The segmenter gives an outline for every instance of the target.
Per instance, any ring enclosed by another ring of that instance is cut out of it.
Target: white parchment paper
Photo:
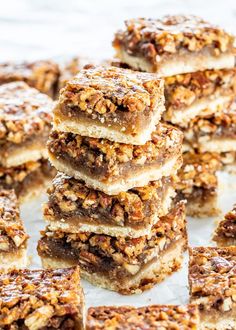
[[[171,304],[188,303],[188,257],[186,252],[183,268],[178,272],[167,278],[164,282],[145,292],[139,295],[125,296],[106,290],[94,286],[85,281],[82,282],[85,294],[86,303],[86,307],[102,305],[129,305],[140,306],[150,304]],[[198,246],[203,245],[207,246],[215,244],[211,240],[212,235],[218,219],[222,217],[224,213],[230,210],[236,201],[236,175],[230,175],[226,173],[219,173],[219,180],[220,184],[219,191],[219,206],[222,211],[222,216],[215,218],[193,219],[188,217],[189,246]],[[46,193],[40,196],[40,197],[22,205],[22,217],[28,232],[30,236],[28,254],[32,257],[31,268],[41,268],[41,263],[36,251],[37,242],[40,236],[39,231],[46,227],[42,217],[42,205],[47,199]]]

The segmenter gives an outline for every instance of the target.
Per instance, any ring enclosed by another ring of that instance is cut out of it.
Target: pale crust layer
[[[27,256],[27,250],[26,246],[24,246],[19,249],[8,253],[0,252],[0,269],[4,271],[14,268],[20,269],[25,268],[28,266],[29,262],[29,260]]]
[[[198,54],[197,56],[194,54],[183,54],[180,58],[176,58],[176,56],[169,56],[169,58],[162,62],[159,62],[159,67],[152,66],[148,61],[143,58],[129,55],[124,49],[118,49],[117,52],[117,56],[122,62],[126,64],[130,67],[135,70],[140,70],[140,71],[157,73],[159,77],[165,77],[192,72],[214,69],[214,70],[219,69],[233,68],[235,61],[233,54],[223,54],[216,57],[215,58],[209,57],[209,54]]]

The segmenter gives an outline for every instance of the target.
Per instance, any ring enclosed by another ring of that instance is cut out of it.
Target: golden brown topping
[[[166,16],[161,19],[146,19],[144,18],[132,19],[125,22],[126,26],[126,30],[117,32],[113,44],[115,48],[124,48],[128,53],[132,55],[137,53],[144,57],[149,59],[154,62],[158,62],[162,54],[174,54],[181,51],[198,52],[204,49],[209,49],[213,55],[218,55],[225,52],[234,50],[234,37],[223,30],[209,23],[198,17],[189,15],[189,16],[178,15],[180,16]]]
[[[23,142],[34,134],[37,134],[44,131],[45,127],[50,127],[52,118],[51,113],[53,105],[53,101],[47,96],[30,87],[23,82],[14,82],[0,86],[0,98],[1,102],[0,111],[0,144],[8,142],[15,144],[19,144]]]
[[[200,98],[209,96],[215,93],[219,90],[221,95],[230,95],[235,94],[236,90],[236,69],[230,69],[228,70],[208,70],[195,72],[193,73],[181,74],[165,78],[165,92],[166,104],[167,110],[170,106],[173,110],[183,108],[190,105]]]
[[[190,250],[189,276],[190,286],[191,300],[199,304],[201,309],[208,309],[212,307],[225,312],[231,309],[233,304],[236,300],[236,246],[234,247],[215,248],[213,247],[199,247],[191,249]]]
[[[81,319],[82,308],[83,304],[82,293],[80,287],[79,268],[67,268],[69,269],[45,270],[13,270],[4,274],[0,274],[0,304],[1,308],[0,323],[0,327],[5,329],[5,326],[9,326],[15,329],[21,329],[18,322],[20,321],[28,330],[41,329],[45,327],[52,329],[66,329],[64,322],[68,320],[72,321],[71,329],[75,328],[75,321]]]
[[[40,60],[42,61],[30,62],[14,62],[0,63],[0,84],[2,84],[17,81],[25,81],[28,85],[37,89],[41,92],[47,94],[52,97],[55,91],[56,86],[59,75],[59,69],[57,64],[51,61],[46,61]]]
[[[218,154],[210,153],[204,153],[200,154],[192,152],[188,152],[183,154],[183,165],[179,171],[178,174],[179,179],[177,183],[176,188],[182,192],[186,195],[190,195],[193,191],[194,187],[206,189],[215,189],[217,186],[217,180],[216,171],[220,169],[221,166],[220,157]]]
[[[66,133],[54,131],[51,133],[48,145],[49,151],[54,155],[66,154],[72,158],[76,158],[77,159],[82,158],[86,159],[86,166],[91,167],[101,167],[103,168],[107,166],[107,170],[115,173],[119,164],[122,164],[130,162],[134,165],[142,165],[149,162],[154,161],[160,156],[160,153],[179,153],[181,147],[183,135],[181,131],[169,125],[164,124],[160,124],[156,127],[156,131],[152,133],[152,140],[143,145],[137,146],[139,145],[124,144],[110,141],[106,139],[90,138],[77,135],[70,133]]]
[[[123,329],[154,329],[167,330],[171,329],[180,330],[193,330],[197,329],[199,323],[199,319],[197,307],[193,305],[182,306],[164,305],[154,305],[137,308],[126,306],[122,306],[118,307],[112,306],[89,308],[86,325],[86,330],[97,330],[108,329],[112,330]]]
[[[157,102],[163,97],[164,91],[164,83],[162,79],[157,79],[155,75],[137,72],[121,68],[100,66],[96,67],[92,66],[87,69],[81,70],[76,77],[67,83],[64,89],[61,90],[58,106],[65,106],[72,111],[75,109],[90,114],[103,115],[109,113],[113,113],[118,110],[127,112],[140,112],[149,109],[152,111],[155,107]]]
[[[96,222],[102,218],[106,221],[113,222],[117,225],[123,226],[129,224],[144,224],[151,221],[150,216],[154,214],[158,214],[162,215],[162,199],[165,195],[167,190],[173,183],[171,178],[163,178],[162,180],[151,182],[146,186],[132,189],[126,192],[123,192],[117,195],[108,195],[100,191],[86,187],[83,181],[79,181],[60,173],[55,178],[53,181],[53,185],[48,189],[49,201],[45,206],[44,211],[45,218],[53,220],[58,217],[63,217],[63,218],[75,215],[83,216],[84,214],[91,216]]]
[[[25,231],[23,225],[19,212],[19,207],[16,196],[13,190],[0,190],[0,252],[8,251],[10,248],[14,247],[18,248],[21,245],[27,240],[28,236]]]

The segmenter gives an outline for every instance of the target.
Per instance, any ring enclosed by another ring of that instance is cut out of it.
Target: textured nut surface
[[[136,308],[127,306],[123,306],[119,307],[111,306],[90,308],[88,311],[87,323],[86,325],[88,330],[110,329],[111,330],[126,328],[135,329],[158,329],[162,330],[173,329],[180,329],[184,330],[197,329],[199,322],[197,307],[193,305],[181,306],[154,305],[152,306],[148,306]]]
[[[165,16],[161,19],[146,19],[144,18],[132,19],[125,21],[126,29],[122,31],[118,31],[113,42],[113,46],[118,50],[122,48],[131,55],[138,55],[143,57],[154,63],[157,63],[161,56],[170,54],[183,53],[184,51],[191,52],[199,52],[204,49],[209,50],[211,54],[216,56],[227,51],[232,52],[234,48],[234,37],[223,30],[209,23],[198,17],[189,15],[189,16],[180,15],[178,16]]]
[[[21,218],[20,220],[19,207],[18,202],[15,194],[13,190],[0,190],[0,252],[5,251],[3,252],[9,251],[12,249],[18,248],[27,241],[28,237],[26,233]]]
[[[53,101],[46,95],[39,92],[35,89],[31,88],[23,82],[14,82],[0,86],[1,109],[0,110],[0,142],[2,146],[5,143],[19,144],[23,142],[34,135],[39,135],[47,128],[48,130],[51,126],[51,122],[52,118],[51,113],[53,105]]]
[[[75,78],[67,82],[66,86],[61,91],[59,101],[57,107],[66,107],[69,116],[76,108],[76,112],[85,112],[89,115],[93,114],[93,119],[102,115],[118,111],[125,112],[142,112],[148,109],[152,112],[158,101],[163,98],[164,92],[164,84],[163,80],[159,79],[154,75],[146,73],[135,72],[130,70],[116,67],[102,66],[91,66],[78,72]]]
[[[79,268],[67,268],[69,269],[45,270],[12,270],[7,273],[0,274],[0,302],[1,308],[0,323],[0,327],[10,326],[14,329],[18,330],[22,329],[21,323],[30,330],[36,330],[46,326],[52,329],[67,329],[66,322],[70,321],[72,324],[69,329],[73,329],[75,325],[75,320],[82,320],[83,297],[80,285]]]
[[[231,245],[232,240],[236,242],[236,205],[235,205],[232,210],[230,210],[218,224],[218,225],[215,232],[214,239],[215,241],[220,243],[222,241],[226,244],[224,245]]]
[[[150,223],[152,216],[164,215],[164,211],[162,207],[162,202],[166,196],[166,192],[173,184],[173,178],[163,178],[158,181],[151,182],[146,186],[132,189],[126,192],[123,192],[117,195],[109,195],[94,189],[86,187],[83,181],[79,181],[60,173],[55,178],[52,183],[52,186],[48,189],[49,199],[48,203],[44,206],[44,214],[47,219],[52,220],[60,218],[69,218],[77,214],[82,220],[84,216],[87,222],[89,217],[100,222],[101,218],[105,218],[108,223],[112,222],[119,226],[123,226],[127,224],[141,224]]]
[[[23,61],[25,62],[9,62],[0,64],[0,84],[3,84],[16,81],[25,81],[28,85],[37,89],[41,92],[47,94],[52,97],[54,96],[55,89],[59,74],[59,69],[57,64],[52,61],[42,60],[41,61],[29,62]]]
[[[211,247],[199,247],[190,249],[189,278],[191,301],[200,305],[200,309],[204,310],[208,310],[212,308],[223,311],[228,311],[236,307],[233,303],[233,297],[236,292],[236,246],[232,246],[230,247],[219,248]],[[201,299],[205,297],[205,301]]]

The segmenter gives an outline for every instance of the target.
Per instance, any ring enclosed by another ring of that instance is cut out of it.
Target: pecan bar
[[[153,305],[137,308],[129,306],[101,306],[93,308],[89,308],[86,323],[86,330],[101,330],[106,329],[113,330],[124,329],[128,330],[141,329],[153,329],[168,330],[172,329],[179,330],[196,330],[199,326],[199,315],[196,305],[190,305],[181,306],[176,305]]]
[[[225,247],[221,248],[209,247],[199,247],[190,249],[189,274],[190,296],[191,303],[194,303],[198,305],[200,312],[201,329],[227,330],[236,328],[236,246],[234,247]]]
[[[174,180],[172,177],[164,177],[158,181],[151,182],[146,186],[139,188],[134,188],[126,192],[122,192],[117,195],[110,196],[100,191],[88,188],[83,181],[79,181],[60,173],[54,179],[52,185],[48,190],[49,200],[44,207],[44,217],[50,225],[51,229],[56,230],[61,229],[66,232],[74,233],[83,232],[91,232],[99,234],[105,234],[113,236],[122,236],[137,237],[149,234],[153,225],[158,221],[160,217],[167,214],[171,206],[172,199],[175,195]]]
[[[218,181],[216,173],[221,167],[220,155],[213,153],[206,153],[200,154],[192,152],[187,152],[183,154],[183,165],[178,173],[179,179],[176,184],[177,194],[177,199],[187,199],[187,215],[197,217],[215,216],[219,213],[218,205],[218,197],[217,193]]]
[[[53,101],[46,95],[39,92],[35,89],[31,88],[23,82],[14,82],[0,86],[0,96],[1,100],[0,115],[0,164],[5,167],[11,167],[20,165],[29,161],[35,161],[43,157],[47,158],[46,146],[45,148],[51,126],[52,117],[51,113],[53,105]]]
[[[0,273],[0,329],[5,330],[11,329],[18,330],[51,330],[55,329],[68,330],[78,330],[83,329],[83,292],[80,285],[80,280],[79,269],[76,267],[74,268],[51,270],[31,270],[27,269],[19,270],[12,270],[7,273]]]
[[[215,231],[213,239],[217,244],[219,247],[230,246],[236,246],[236,205],[235,205],[232,210],[227,213],[224,217],[224,219],[219,222]]]
[[[171,126],[164,124],[160,124],[152,134],[152,140],[143,145],[138,146],[130,144],[115,143],[106,139],[100,139],[85,137],[71,133],[52,131],[48,144],[49,156],[52,163],[58,170],[77,179],[85,181],[86,185],[102,191],[108,194],[116,194],[137,187],[141,187],[147,185],[149,181],[155,181],[160,179],[164,176],[169,176],[176,173],[182,163],[182,153],[181,151],[183,135],[181,131]]]
[[[30,162],[14,167],[9,168],[5,168],[0,166],[0,189],[14,189],[15,192],[20,201],[21,202],[39,193],[47,184],[51,180],[55,174],[55,169],[51,166],[47,160],[42,160]]]
[[[236,69],[227,69],[225,70],[210,70],[194,72],[194,73],[181,74],[174,76],[165,78],[165,87],[166,111],[164,115],[165,120],[182,127],[187,127],[190,121],[197,116],[205,117],[220,111],[221,112],[229,107],[235,98],[236,88]]]
[[[18,81],[22,81],[26,83],[30,86],[35,88],[41,92],[46,94],[53,98],[54,97],[58,81],[59,73],[59,68],[57,64],[50,60],[39,60],[41,61],[29,62],[25,61],[21,62],[12,62],[0,63],[0,85],[7,83]]]
[[[146,289],[163,280],[170,274],[180,268],[184,251],[187,243],[184,202],[180,202],[168,214],[160,219],[152,228],[151,232],[147,235],[136,238],[124,237],[115,237],[87,232],[81,233],[68,233],[61,230],[51,230],[50,226],[42,233],[42,237],[38,244],[38,252],[41,258],[44,267],[54,267],[67,266],[79,264],[81,269],[81,273],[84,278],[96,285],[125,294],[139,293]]]
[[[191,121],[188,129],[186,129],[184,133],[186,142],[201,152],[212,152],[225,153],[229,152],[236,151],[236,142],[235,144],[236,136],[236,105],[235,103],[228,109],[224,109],[224,111],[218,111],[213,115],[206,118],[197,118]]]
[[[12,267],[22,268],[26,267],[27,263],[27,242],[28,236],[25,231],[20,215],[19,207],[16,196],[13,190],[0,190],[0,268],[5,270]]]
[[[214,69],[233,68],[235,51],[234,41],[234,37],[222,29],[211,24],[198,17],[189,15],[189,16],[180,15],[178,16],[166,16],[161,19],[148,19],[142,18],[127,20],[125,23],[127,28],[117,32],[113,41],[113,45],[120,60],[136,70],[158,73],[159,76],[167,77],[185,73]]]
[[[54,126],[56,130],[75,133],[80,135],[98,138],[105,138],[116,142],[136,144],[136,145],[143,144],[149,140],[152,132],[159,121],[164,110],[164,82],[152,74],[136,72],[130,70],[114,67],[96,66],[91,67],[80,71],[77,76],[66,84],[65,88],[61,90],[59,100],[54,110]]]

